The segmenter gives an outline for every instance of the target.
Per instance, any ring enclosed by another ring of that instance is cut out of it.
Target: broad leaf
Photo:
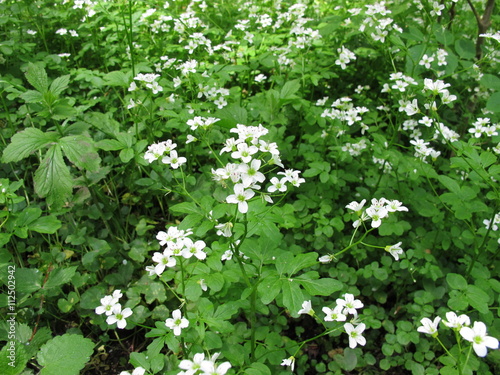
[[[12,137],[11,142],[5,149],[3,153],[3,162],[7,163],[19,161],[29,156],[32,152],[36,151],[52,142],[55,142],[58,138],[57,133],[53,132],[45,133],[36,128],[28,128],[16,134]]]
[[[53,215],[45,216],[39,218],[27,226],[31,230],[40,233],[52,234],[56,232],[62,225],[61,221],[57,219],[57,217]]]
[[[298,312],[301,308],[304,301],[303,291],[301,290],[298,282],[292,279],[284,280],[282,284],[283,298],[283,305],[289,310],[291,317],[298,317]]]
[[[69,81],[70,75],[65,75],[54,79],[54,80],[50,86],[50,87],[49,91],[54,95],[58,97],[60,93],[66,89],[69,83]]]
[[[43,94],[38,91],[34,90],[28,90],[20,95],[20,96],[25,102],[30,103],[37,103],[41,102],[45,99],[44,98]]]
[[[58,268],[50,272],[48,279],[44,287],[47,289],[59,286],[68,283],[72,279],[76,272],[77,266],[73,266],[66,268]]]
[[[48,91],[49,84],[48,83],[48,78],[44,68],[41,67],[32,63],[29,63],[27,71],[25,75],[27,80],[34,88],[43,94]]]
[[[79,335],[71,334],[63,334],[65,335],[55,337],[42,346],[37,355],[38,363],[43,367],[40,373],[42,375],[78,375],[88,361],[94,350],[94,345],[92,341]]]
[[[84,135],[79,135],[77,136],[69,136],[62,138],[59,143],[65,155],[71,163],[75,164],[78,168],[93,171],[98,171],[101,159],[95,149],[93,140],[89,137]]]
[[[34,180],[35,186],[35,192],[41,197],[47,197],[47,203],[50,205],[62,205],[71,194],[73,185],[73,182],[68,168],[64,163],[60,145],[56,144],[50,147],[35,174]]]

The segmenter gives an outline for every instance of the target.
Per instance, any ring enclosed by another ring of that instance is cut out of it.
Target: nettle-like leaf
[[[81,169],[85,169],[94,172],[98,170],[101,160],[94,146],[94,142],[90,137],[83,135],[78,135],[74,136],[69,136],[61,138],[59,142],[60,146],[63,151],[65,156],[69,159],[69,161]]]
[[[43,94],[43,93],[47,92],[49,87],[47,73],[46,75],[45,69],[37,65],[30,63],[28,67],[27,71],[25,75],[29,83],[38,91]]]
[[[71,334],[63,334],[65,335],[55,337],[42,346],[37,355],[38,363],[43,366],[40,375],[58,375],[62,374],[69,375],[77,375],[88,361],[93,352],[94,345],[92,341],[79,335]]]
[[[65,75],[54,79],[54,80],[51,84],[49,90],[53,95],[57,97],[68,87],[69,83],[70,75]]]
[[[4,163],[15,162],[19,161],[29,156],[33,152],[38,150],[48,145],[53,142],[56,142],[58,138],[58,134],[54,132],[47,132],[45,133],[38,129],[34,128],[28,128],[16,134],[12,137],[11,142],[4,150],[2,159]]]
[[[58,205],[62,205],[71,194],[73,185],[73,181],[70,172],[63,159],[61,147],[58,143],[50,147],[35,174],[34,180],[35,186],[35,192],[41,197],[46,197],[49,205],[55,204]]]

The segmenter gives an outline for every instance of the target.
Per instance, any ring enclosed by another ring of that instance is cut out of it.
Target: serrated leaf
[[[95,149],[93,139],[87,136],[81,135],[69,136],[61,138],[59,144],[68,160],[79,168],[94,172],[99,169],[101,159]]]
[[[36,291],[41,288],[42,278],[42,273],[37,269],[21,268],[17,268],[15,273],[16,277],[16,291],[19,293],[30,293]]]
[[[54,80],[50,86],[49,90],[54,96],[58,97],[60,93],[66,89],[69,83],[70,75],[63,75],[65,76],[58,77]]]
[[[56,232],[62,225],[61,221],[57,219],[57,217],[53,215],[45,216],[36,219],[35,221],[28,225],[28,229],[39,233],[52,234]]]
[[[25,75],[27,80],[34,88],[43,94],[43,93],[47,92],[49,86],[48,83],[48,78],[44,68],[41,67],[32,63],[29,63],[27,71]]]
[[[25,350],[23,345],[16,341],[14,342],[8,341],[6,345],[0,351],[0,373],[3,375],[18,375],[24,370],[29,358]],[[12,351],[15,355],[11,356],[10,355]]]
[[[34,90],[28,90],[20,95],[20,96],[25,102],[30,103],[37,103],[41,102],[45,99],[44,98],[43,94],[38,91]]]
[[[28,128],[20,132],[19,132],[12,137],[11,142],[5,149],[3,153],[3,162],[6,163],[19,161],[29,156],[32,152],[36,151],[49,144],[56,141],[59,137],[57,133],[53,132],[45,133],[38,129],[34,128]]]
[[[57,144],[50,147],[35,174],[34,180],[35,186],[35,192],[41,197],[47,197],[47,203],[50,205],[62,205],[71,194],[73,185],[73,182],[68,168],[64,162],[60,146]]]
[[[58,268],[50,272],[48,279],[44,286],[45,289],[56,287],[68,283],[72,279],[76,272],[77,266],[73,266],[66,268]]]
[[[91,340],[75,334],[63,334],[65,335],[55,337],[42,346],[37,355],[38,363],[43,367],[39,375],[78,375],[88,361],[94,350],[94,344]]]

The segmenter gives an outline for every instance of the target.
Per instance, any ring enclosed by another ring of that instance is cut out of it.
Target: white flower
[[[267,191],[271,193],[278,191],[280,192],[284,192],[287,190],[286,181],[287,183],[287,178],[285,177],[281,179],[281,180],[276,177],[272,177],[270,181],[272,185],[267,188]]]
[[[291,371],[293,372],[294,371],[295,363],[295,357],[292,356],[286,359],[283,359],[281,366],[289,366]]]
[[[470,319],[467,315],[463,314],[459,316],[457,316],[455,312],[450,311],[446,313],[446,319],[448,320],[443,320],[443,323],[448,327],[455,329],[460,329],[465,326],[469,326],[470,324]]]
[[[347,317],[343,313],[342,314],[343,306],[338,305],[333,309],[327,307],[323,307],[322,310],[326,315],[324,319],[326,321],[346,321]]]
[[[193,361],[189,360],[182,360],[179,364],[179,368],[183,370],[187,370],[183,373],[186,375],[193,375],[197,373],[201,368],[202,363],[205,362],[205,354],[203,353],[196,353],[193,358]]]
[[[254,80],[259,83],[267,79],[267,78],[264,74],[260,74],[256,76],[255,76]]]
[[[172,251],[168,249],[166,249],[163,253],[157,252],[155,252],[152,258],[153,261],[158,263],[154,268],[155,273],[159,276],[162,274],[166,267],[174,267],[176,264],[176,260],[172,255]]]
[[[428,318],[424,318],[420,321],[422,325],[423,326],[418,327],[417,330],[419,332],[429,334],[435,336],[437,336],[438,332],[437,332],[439,324],[440,320],[441,322],[441,317],[436,317],[433,322]]]
[[[389,252],[395,259],[395,260],[399,260],[399,255],[403,253],[403,251],[400,246],[402,242],[398,242],[397,244],[385,247],[385,251]]]
[[[462,327],[460,330],[460,334],[464,339],[473,343],[473,348],[475,352],[478,356],[482,357],[486,356],[487,352],[487,348],[496,349],[499,347],[499,340],[491,336],[487,336],[487,330],[485,324],[482,322],[476,321],[472,328],[468,327]]]
[[[169,156],[167,156],[163,157],[162,162],[165,164],[170,164],[170,165],[173,169],[177,169],[180,166],[186,163],[187,159],[184,157],[179,157],[177,153],[178,152],[174,150],[172,151],[171,151]]]
[[[312,306],[310,299],[309,301],[304,301],[302,305],[302,309],[298,311],[298,314],[307,314],[311,316],[314,316],[315,312],[312,308]]]
[[[95,309],[95,313],[99,315],[103,314],[104,313],[108,316],[112,314],[113,308],[117,303],[118,305],[118,299],[113,296],[107,295],[100,300],[101,304],[101,306],[100,306]]]
[[[132,374],[130,372],[126,371],[123,371],[118,375],[144,375],[146,370],[145,369],[141,367],[138,367],[133,370]]]
[[[206,258],[206,253],[203,251],[206,246],[205,242],[200,240],[200,241],[193,242],[191,239],[187,238],[184,241],[184,248],[182,251],[182,256],[187,259],[192,257],[194,255],[197,259],[202,260]]]
[[[366,213],[372,220],[371,225],[374,229],[380,227],[381,223],[381,219],[387,217],[388,213],[387,209],[383,207],[374,207],[372,206],[366,209]]]
[[[347,293],[344,295],[344,299],[338,299],[336,300],[336,304],[343,307],[343,314],[351,314],[355,316],[357,316],[357,311],[355,310],[361,308],[364,306],[362,302],[360,300],[354,299],[354,295],[352,294]]]
[[[249,163],[252,159],[252,155],[256,153],[259,149],[255,146],[249,146],[245,143],[240,143],[235,147],[237,147],[237,151],[232,152],[231,157],[236,159],[240,159],[245,163]]]
[[[366,327],[364,323],[360,323],[359,325],[355,327],[350,323],[345,323],[344,328],[346,332],[349,336],[349,346],[352,350],[353,349],[357,346],[357,344],[364,346],[366,343],[366,339],[362,336],[362,332],[364,331]]]
[[[359,214],[363,207],[366,202],[366,199],[363,199],[360,203],[353,201],[347,205],[345,207]]]
[[[204,375],[225,375],[231,366],[230,362],[224,362],[218,365],[215,364],[215,360],[217,357],[216,358],[214,354],[211,361],[206,361],[202,362],[201,366],[201,370],[202,370]]]
[[[186,319],[182,317],[182,313],[179,309],[172,311],[172,318],[170,318],[166,319],[165,324],[167,327],[173,330],[175,336],[179,336],[181,334],[181,330],[188,327],[190,322]]]
[[[321,263],[325,264],[329,263],[335,259],[334,255],[326,255],[322,256],[317,260]]]
[[[248,205],[247,200],[251,199],[255,194],[254,190],[249,189],[245,189],[244,184],[236,184],[234,187],[234,194],[230,195],[226,198],[226,202],[229,203],[238,204],[238,208],[239,212],[243,213],[247,213],[248,209]]]
[[[117,328],[122,329],[126,327],[126,318],[132,315],[133,311],[129,308],[125,308],[122,312],[121,305],[117,304],[113,307],[112,311],[112,315],[108,316],[106,320],[106,322],[110,325],[116,323],[117,323]]]

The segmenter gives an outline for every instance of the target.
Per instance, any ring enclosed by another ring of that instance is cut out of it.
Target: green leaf
[[[54,204],[57,206],[62,205],[71,194],[73,185],[73,181],[68,168],[64,163],[60,146],[56,144],[50,147],[35,174],[34,180],[36,193],[41,197],[47,197],[47,203],[50,205]]]
[[[25,102],[30,103],[38,103],[43,102],[44,98],[43,94],[38,91],[32,90],[28,90],[20,95],[20,96]]]
[[[489,302],[489,298],[488,294],[478,287],[474,285],[468,285],[466,293],[467,301],[468,299],[469,304],[480,312],[484,314],[488,313],[489,309],[488,302]]]
[[[299,90],[301,86],[300,84],[300,80],[296,79],[296,80],[289,81],[284,84],[281,90],[279,95],[280,99],[291,99],[295,98],[294,94]]]
[[[313,295],[317,295],[328,296],[337,291],[341,290],[343,287],[343,283],[337,280],[325,278],[321,279],[315,280],[308,280],[296,279],[305,289],[309,294]]]
[[[126,74],[121,71],[112,71],[105,75],[104,79],[107,85],[112,86],[128,87],[129,85],[129,79]]]
[[[494,75],[490,74],[485,74],[480,78],[480,83],[487,88],[496,90],[500,90],[500,78]]]
[[[454,193],[458,195],[460,194],[460,187],[456,180],[444,175],[439,175],[438,178],[441,183],[449,190]]]
[[[28,229],[39,233],[52,234],[56,232],[62,225],[61,221],[57,219],[57,217],[53,215],[48,216],[40,217],[29,225],[28,224]]]
[[[93,139],[84,135],[79,135],[75,136],[69,136],[61,138],[59,144],[68,160],[79,168],[94,172],[98,170],[101,160],[95,148]]]
[[[292,279],[288,279],[283,281],[282,285],[283,297],[283,305],[289,310],[291,317],[298,317],[298,312],[301,308],[304,298],[302,290],[300,289],[299,282]]]
[[[42,279],[43,275],[38,269],[20,268],[16,268],[16,273],[15,271],[16,279],[16,291],[19,293],[30,293],[36,291],[41,288]]]
[[[278,275],[273,275],[263,279],[259,284],[257,290],[262,303],[267,304],[271,303],[281,291],[282,284],[282,280],[280,279]]]
[[[267,366],[262,363],[258,362],[254,362],[250,367],[245,370],[244,374],[251,375],[272,375],[271,371]]]
[[[200,214],[201,216],[202,212],[201,210],[195,203],[191,202],[183,202],[169,207],[169,211],[176,213],[196,214]]]
[[[50,86],[49,90],[54,96],[58,97],[60,93],[66,89],[69,83],[69,81],[70,75],[65,75],[54,79],[54,80]]]
[[[493,112],[497,113],[500,112],[500,91],[496,91],[498,92],[493,93],[488,100],[486,105],[486,109]]]
[[[0,351],[0,373],[3,375],[18,375],[24,370],[27,363],[30,357],[27,355],[23,345],[16,341],[7,341],[6,345]]]
[[[44,288],[47,289],[59,286],[68,283],[72,279],[76,272],[77,266],[73,266],[66,268],[58,268],[50,272],[49,276]]]
[[[446,277],[446,280],[448,284],[451,288],[460,290],[464,290],[466,289],[468,284],[466,280],[462,275],[453,273],[449,273]]]
[[[310,267],[318,263],[317,259],[319,254],[312,252],[304,254],[300,254],[295,257],[292,256],[292,258],[288,257],[282,262],[281,260],[276,264],[279,274],[285,273],[291,276],[301,270],[305,268]]]
[[[32,63],[29,63],[27,71],[25,75],[27,80],[34,88],[43,94],[43,93],[47,92],[49,86],[48,83],[48,78],[44,68],[41,67]]]
[[[88,361],[94,350],[94,345],[92,341],[79,335],[71,334],[63,334],[65,335],[55,337],[42,346],[37,355],[38,363],[43,367],[39,375],[78,375]]]
[[[57,133],[53,132],[45,133],[38,129],[34,128],[28,128],[20,132],[19,132],[12,137],[11,142],[5,149],[3,153],[3,162],[6,163],[19,161],[29,156],[32,152],[36,151],[52,142],[57,141],[58,137]]]
[[[125,146],[120,142],[116,140],[112,139],[105,139],[96,143],[96,147],[106,151],[116,151],[125,148]]]
[[[475,56],[476,51],[475,50],[475,44],[471,40],[464,38],[459,38],[455,43],[455,49],[458,55],[463,59],[473,59]]]

